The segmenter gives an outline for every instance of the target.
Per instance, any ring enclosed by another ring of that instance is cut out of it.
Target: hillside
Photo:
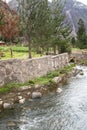
[[[10,9],[8,5],[4,2],[0,0],[0,9],[2,9],[10,11]]]
[[[87,6],[75,0],[66,0],[65,7],[64,6],[64,11],[67,17],[67,19],[70,23],[72,27],[73,31],[74,32],[72,32],[74,36],[75,36],[78,29],[78,21],[81,17],[83,20],[85,24],[86,28],[87,31]],[[7,4],[11,7],[10,8],[18,10],[17,9],[18,5],[16,0],[13,0],[11,1]]]
[[[11,0],[8,4],[11,9],[16,10],[17,10],[18,6],[18,4],[17,0]]]
[[[87,31],[87,6],[81,3],[76,1],[77,0],[67,0],[67,2],[66,2],[64,10],[65,10],[68,21],[70,22],[73,29],[73,32],[74,36],[77,31],[78,29],[78,21],[81,17],[82,18],[85,24],[86,29]]]
[[[16,14],[16,12],[11,9],[8,4],[7,4],[1,0],[0,1],[0,10],[4,12],[2,13],[6,12],[11,14],[12,15]]]

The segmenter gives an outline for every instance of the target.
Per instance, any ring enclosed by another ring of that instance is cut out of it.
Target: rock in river
[[[57,93],[61,93],[63,90],[60,88],[58,88],[57,91]]]
[[[42,94],[39,92],[34,92],[33,91],[32,96],[33,99],[40,98],[42,97]]]
[[[25,102],[25,98],[21,99],[20,98],[19,103],[22,104]]]
[[[9,103],[3,103],[3,108],[6,109],[13,108],[13,105]]]

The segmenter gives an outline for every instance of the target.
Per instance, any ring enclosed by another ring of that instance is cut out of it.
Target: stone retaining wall
[[[77,61],[78,60],[81,60],[79,61],[83,60],[87,60],[87,51],[83,51],[79,52],[73,52],[71,56],[71,57],[75,57]]]
[[[65,53],[63,54],[62,54],[54,56],[48,56],[39,58],[24,60],[16,59],[12,59],[1,61],[0,62],[0,86],[2,86],[7,83],[16,82],[24,82],[28,81],[33,78],[38,77],[45,75],[49,72],[58,68],[61,68],[68,64],[68,55],[69,54]]]

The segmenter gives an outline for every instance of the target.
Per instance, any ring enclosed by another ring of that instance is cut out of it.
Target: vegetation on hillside
[[[69,37],[71,30],[69,25],[65,20],[65,15],[63,12],[63,6],[61,0],[53,0],[51,4],[50,3],[48,0],[32,0],[26,1],[28,0],[23,0],[19,2],[18,14],[15,12],[8,9],[8,11],[7,12],[7,8],[1,9],[0,7],[0,24],[3,20],[3,24],[1,24],[0,25],[0,29],[1,39],[3,39],[6,41],[11,44],[16,40],[16,44],[18,41],[21,47],[21,42],[20,37],[24,37],[26,42],[26,46],[28,47],[29,57],[30,59],[32,56],[32,49],[33,47],[35,52],[40,54],[41,56],[45,51],[45,54],[49,54],[49,50],[52,50],[52,53],[56,54],[58,53],[62,53],[67,51],[70,52],[71,50],[70,41],[70,37]],[[3,13],[3,18],[2,16]]]

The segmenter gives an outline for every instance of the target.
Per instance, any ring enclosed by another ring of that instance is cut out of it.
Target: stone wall
[[[75,57],[77,61],[86,60],[87,60],[87,51],[81,51],[79,52],[73,52],[71,56],[71,57]]]
[[[25,60],[17,59],[12,59],[1,61],[0,62],[0,86],[1,86],[8,83],[15,82],[24,82],[28,81],[33,78],[38,77],[45,75],[49,72],[58,68],[61,68],[68,64],[68,55],[69,54],[65,53],[63,54],[62,54],[54,56],[49,56],[38,58]]]

